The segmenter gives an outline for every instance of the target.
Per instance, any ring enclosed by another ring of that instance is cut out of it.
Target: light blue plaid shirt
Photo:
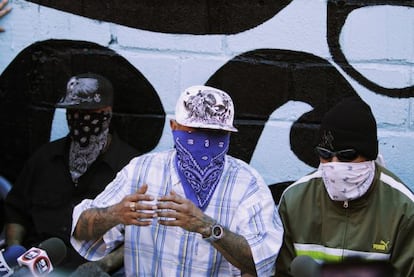
[[[187,231],[179,227],[169,227],[158,224],[155,219],[152,225],[146,227],[118,225],[107,232],[104,237],[96,241],[79,241],[72,237],[71,242],[75,249],[83,256],[89,260],[98,260],[125,241],[125,270],[127,276],[241,276],[240,270],[232,265],[208,242],[202,239],[200,234]],[[274,202],[270,190],[256,170],[244,162],[230,156],[226,156],[224,172],[205,213],[230,230],[245,237],[251,248],[258,276],[268,276],[272,274],[276,258],[282,242],[283,228]],[[175,149],[165,152],[143,155],[132,160],[124,169],[119,172],[114,180],[108,185],[104,191],[93,200],[85,200],[75,207],[73,215],[73,231],[81,213],[86,209],[94,207],[106,207],[117,203],[126,196],[134,192],[143,184],[148,184],[148,193],[156,197],[167,194],[172,190],[185,197],[184,191],[177,174],[174,161]]]

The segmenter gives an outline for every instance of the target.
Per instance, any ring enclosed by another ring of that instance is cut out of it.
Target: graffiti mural
[[[172,147],[167,126],[168,117],[172,115],[176,98],[183,87],[200,83],[216,87],[228,92],[234,100],[236,108],[236,126],[240,131],[231,138],[230,154],[255,165],[272,188],[277,196],[285,186],[317,166],[318,160],[313,151],[320,121],[325,112],[343,98],[350,95],[359,95],[368,100],[391,108],[393,104],[399,109],[390,116],[379,106],[379,125],[401,130],[395,135],[404,142],[410,141],[414,125],[411,121],[411,99],[414,95],[413,82],[409,81],[403,86],[387,87],[374,81],[353,65],[356,61],[347,55],[342,36],[353,12],[366,8],[379,7],[387,11],[392,8],[402,8],[409,18],[414,19],[414,1],[258,1],[200,1],[192,3],[179,1],[121,1],[91,1],[17,1],[14,12],[27,10],[38,15],[34,20],[39,29],[44,28],[51,33],[27,41],[25,46],[11,60],[0,76],[0,130],[3,135],[0,148],[4,154],[0,162],[0,174],[14,180],[26,159],[39,145],[49,140],[55,111],[53,105],[63,93],[64,83],[71,75],[85,71],[94,71],[108,77],[114,84],[116,93],[114,124],[119,134],[143,153]],[[414,143],[404,143],[402,149],[400,140],[386,137],[379,142],[388,161],[398,160],[396,156],[414,148]],[[294,109],[295,115],[278,118],[273,114],[292,103],[303,103],[308,109]],[[271,145],[260,145],[269,133],[288,133],[287,140],[272,141]],[[65,18],[68,25],[61,24],[68,34],[56,31],[49,18]],[[413,60],[401,61],[411,73]],[[410,160],[399,171],[408,176]],[[291,165],[283,162],[291,153],[294,158]],[[263,148],[268,148],[268,155],[259,154]],[[414,181],[414,177],[405,177],[407,182]],[[308,23],[307,18],[314,20],[314,25]],[[259,162],[268,159],[265,166]],[[18,30],[9,30],[13,34]]]
[[[106,76],[112,82],[114,87],[113,126],[122,137],[142,153],[148,152],[156,146],[160,138],[164,122],[165,113],[157,93],[145,77],[123,58],[111,50],[89,42],[60,40],[49,40],[35,43],[22,51],[7,68],[0,77],[0,131],[3,135],[0,148],[4,155],[0,160],[1,174],[10,180],[14,180],[20,169],[23,161],[41,145],[49,141],[54,111],[54,105],[65,93],[66,83],[71,76],[84,73],[86,68],[90,71]],[[146,136],[141,135],[144,130]]]
[[[244,31],[259,25],[272,17],[289,4],[292,0],[281,0],[277,1],[267,0],[241,1],[213,1],[209,0],[205,1],[164,1],[160,0],[156,1],[152,0],[136,1],[132,0],[122,1],[109,1],[91,0],[78,2],[68,1],[58,1],[32,0],[31,2],[94,19],[116,23],[135,28],[164,33],[193,34],[205,35],[208,34],[231,34]]]
[[[291,148],[300,160],[312,166],[317,166],[318,161],[311,147],[307,146],[317,144],[317,125],[326,111],[344,97],[357,94],[352,88],[335,69],[325,60],[309,54],[291,51],[274,49],[259,49],[243,54],[232,59],[221,68],[208,80],[207,84],[227,91],[232,97],[237,108],[236,121],[239,131],[233,138],[230,153],[250,163],[250,161],[264,127],[273,111],[290,101],[298,101],[306,103],[312,106],[313,110],[301,116],[293,125],[291,131]]]
[[[404,98],[413,97],[414,95],[414,87],[410,86],[402,88],[386,88],[370,80],[352,66],[344,53],[340,44],[340,39],[341,31],[344,26],[345,22],[350,14],[358,9],[363,9],[365,8],[383,6],[414,7],[414,1],[378,1],[366,0],[364,1],[328,1],[327,12],[327,21],[328,25],[327,30],[327,39],[334,61],[341,66],[341,68],[357,81],[374,92],[386,95],[390,97]]]

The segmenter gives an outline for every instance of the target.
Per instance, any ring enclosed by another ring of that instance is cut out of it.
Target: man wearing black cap
[[[68,273],[86,261],[72,248],[69,240],[72,221],[72,210],[82,199],[94,197],[100,192],[131,159],[139,154],[136,150],[121,140],[114,132],[110,132],[109,127],[112,115],[113,97],[113,86],[105,77],[97,74],[88,73],[71,77],[67,84],[66,94],[56,106],[65,109],[70,133],[64,138],[50,142],[38,149],[26,163],[15,184],[6,198],[6,212],[7,216],[6,239],[8,246],[18,244],[30,248],[51,237],[57,237],[63,240],[67,246],[67,257],[59,266],[60,270]],[[103,268],[108,271],[113,268]]]
[[[358,97],[351,97],[345,99],[329,111],[323,118],[320,130],[320,140],[316,150],[320,158],[320,166],[316,171],[300,179],[286,189],[281,198],[279,211],[285,230],[284,240],[276,266],[276,276],[291,276],[290,268],[295,257],[305,255],[309,256],[319,263],[338,262],[357,257],[363,260],[387,261],[393,266],[400,276],[414,276],[414,195],[400,179],[375,161],[378,155],[377,127],[375,119],[369,106]]]

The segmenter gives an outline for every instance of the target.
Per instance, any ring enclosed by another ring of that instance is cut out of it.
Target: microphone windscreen
[[[24,247],[20,245],[11,245],[3,252],[3,256],[8,266],[12,268],[18,265],[17,258],[18,260],[18,257],[25,253],[27,249]]]
[[[35,276],[31,273],[30,269],[24,266],[22,267],[17,268],[11,276],[12,277],[33,277]]]
[[[39,248],[45,250],[53,266],[54,265],[59,265],[63,260],[66,256],[67,252],[67,249],[65,244],[61,239],[54,237],[53,237],[44,241],[39,244]]]
[[[294,258],[290,265],[291,273],[294,277],[313,277],[320,276],[320,266],[315,260],[310,257],[305,255],[301,255]]]
[[[69,275],[69,277],[110,277],[110,275],[101,269],[96,262],[86,262],[78,267],[76,270]]]

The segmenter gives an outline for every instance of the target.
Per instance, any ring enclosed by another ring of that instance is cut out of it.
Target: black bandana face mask
[[[110,122],[112,114],[110,111],[96,113],[96,112],[72,110],[67,110],[67,119],[70,132],[69,134],[72,140],[70,145],[69,156],[69,169],[74,183],[77,183],[79,178],[84,174],[92,163],[97,159],[107,142]]]
[[[76,110],[67,110],[66,114],[68,125],[70,132],[70,136],[73,141],[78,142],[81,147],[86,147],[90,142],[91,136],[97,136],[105,130],[109,128],[109,122],[111,118],[111,112],[108,111],[104,112],[96,112]]]

